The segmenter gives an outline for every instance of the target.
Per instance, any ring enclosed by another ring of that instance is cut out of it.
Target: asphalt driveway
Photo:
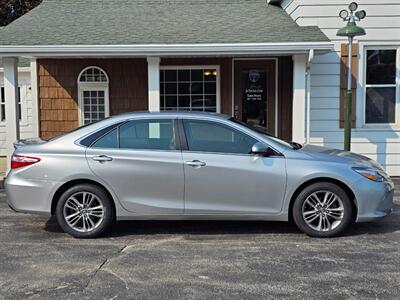
[[[393,215],[378,222],[367,224],[357,224],[343,237],[332,239],[314,239],[301,234],[294,225],[284,223],[260,222],[120,222],[109,237],[95,240],[76,240],[61,232],[54,219],[14,213],[7,207],[4,191],[0,191],[0,299],[41,298],[96,299],[179,299],[300,298],[339,299],[343,298],[372,299],[398,299],[400,292],[400,205],[397,205]],[[400,198],[398,194],[396,201],[400,204]]]

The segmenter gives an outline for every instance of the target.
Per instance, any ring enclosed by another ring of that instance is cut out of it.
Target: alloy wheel
[[[90,232],[99,227],[103,220],[104,216],[104,207],[102,202],[95,194],[88,192],[79,192],[74,194],[68,198],[64,205],[63,212],[64,219],[68,226],[74,230],[80,232]]]
[[[344,215],[344,205],[342,200],[339,196],[332,192],[328,191],[317,191],[307,197],[302,206],[302,215],[305,222],[311,229],[321,232],[325,232],[330,231],[338,227],[341,223],[343,219]]]

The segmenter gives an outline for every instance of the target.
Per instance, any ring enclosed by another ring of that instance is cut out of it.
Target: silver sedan
[[[202,113],[135,113],[119,115],[80,128],[63,136],[48,140],[27,140],[18,142],[12,160],[11,170],[7,175],[5,186],[10,207],[15,211],[55,215],[60,225],[67,233],[80,238],[96,237],[105,233],[116,220],[251,220],[294,221],[301,230],[310,236],[327,237],[338,235],[353,222],[369,221],[386,216],[392,209],[394,188],[393,183],[378,163],[360,155],[333,149],[285,142],[227,116]]]

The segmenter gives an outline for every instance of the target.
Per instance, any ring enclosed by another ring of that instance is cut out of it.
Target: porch
[[[307,63],[313,50],[304,50],[290,54],[285,52],[269,55],[201,56],[187,56],[113,57],[103,58],[90,56],[83,58],[39,57],[31,60],[32,95],[38,113],[37,137],[50,138],[72,130],[84,124],[96,121],[108,116],[126,112],[148,110],[152,111],[179,110],[204,111],[222,113],[266,128],[269,133],[283,139],[304,142],[306,138],[306,104],[307,100],[306,85]],[[6,102],[8,148],[12,151],[12,143],[19,139],[18,104],[16,88],[18,85],[18,73],[16,69],[18,57],[3,58],[5,75],[5,88],[6,98],[15,100]]]

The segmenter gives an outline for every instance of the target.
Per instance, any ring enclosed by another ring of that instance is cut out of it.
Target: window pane
[[[217,72],[214,68],[214,70],[205,70],[204,73],[204,81],[216,81],[216,78]]]
[[[178,80],[181,81],[190,81],[190,70],[179,70],[178,73]]]
[[[119,148],[118,143],[118,131],[116,127],[115,129],[114,129],[106,135],[94,143],[92,147],[97,148]]]
[[[171,81],[176,82],[177,80],[177,71],[175,70],[165,70],[165,81]]]
[[[160,106],[161,110],[187,110],[216,112],[216,102],[217,84],[216,79],[217,73],[217,69],[189,69],[169,70],[161,70],[160,75]]]
[[[367,84],[395,84],[396,72],[396,50],[367,50]]]
[[[191,81],[203,81],[203,70],[201,69],[195,69],[191,70]]]
[[[179,87],[178,92],[179,94],[190,95],[190,83],[179,83]]]
[[[396,88],[367,88],[366,93],[366,123],[395,123],[395,116]]]
[[[173,124],[172,120],[139,120],[137,121],[132,121],[121,126],[120,129],[120,147],[127,149],[138,149],[161,150],[175,150],[176,148],[173,135]]]
[[[166,83],[165,86],[165,94],[169,95],[173,94],[177,94],[177,83]]]
[[[94,90],[90,91],[83,91],[83,100],[84,124],[86,124],[98,121],[105,117],[105,92],[102,90]]]
[[[184,124],[188,145],[190,151],[225,153],[250,154],[252,146],[258,141],[253,138],[248,136],[227,126],[213,122],[188,120],[184,120]]]
[[[99,69],[97,68],[89,68],[83,72],[79,79],[80,82],[107,82],[107,78],[105,73]]]
[[[1,103],[4,103],[5,101],[5,91],[4,87],[1,87]]]

